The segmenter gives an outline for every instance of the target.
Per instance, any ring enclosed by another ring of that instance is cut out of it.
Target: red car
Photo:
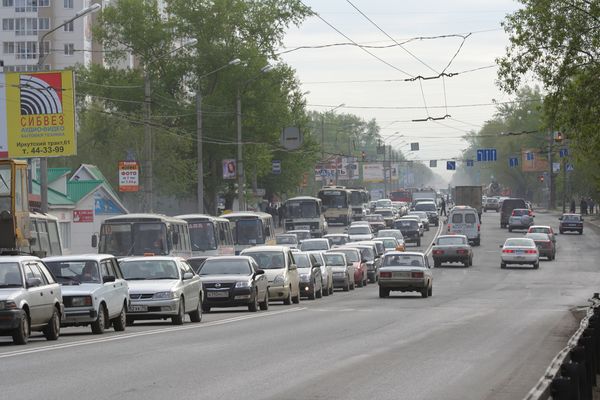
[[[367,279],[367,267],[366,262],[363,262],[364,258],[362,258],[361,250],[357,248],[348,246],[346,247],[342,247],[336,248],[331,251],[333,251],[345,254],[347,261],[352,263],[354,268],[354,280],[352,284],[351,288],[352,290],[356,284],[360,287],[366,285]]]

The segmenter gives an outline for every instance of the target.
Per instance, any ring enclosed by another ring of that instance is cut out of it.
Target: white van
[[[468,240],[478,247],[480,244],[480,222],[476,209],[468,206],[455,206],[449,213],[448,217],[447,234],[459,234],[467,236]]]

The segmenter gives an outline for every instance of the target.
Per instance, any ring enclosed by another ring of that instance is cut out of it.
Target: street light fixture
[[[37,65],[37,70],[41,71],[43,67],[43,63],[47,55],[44,52],[43,44],[46,37],[61,28],[71,23],[75,20],[86,15],[100,10],[102,6],[98,3],[95,3],[90,6],[83,9],[76,13],[73,17],[52,29],[44,34],[39,41],[38,46],[38,53],[39,53]],[[48,165],[47,158],[40,158],[40,190],[41,212],[46,214],[48,211]]]
[[[213,74],[229,66],[237,65],[241,63],[240,59],[236,58],[224,65],[210,72],[198,77],[196,96],[197,133],[197,195],[198,213],[204,213],[204,185],[203,178],[204,174],[203,169],[203,141],[202,118],[202,96],[200,84],[200,80]]]
[[[242,126],[241,94],[249,84],[260,78],[262,74],[271,71],[274,67],[269,64],[260,69],[260,74],[246,81],[238,87],[236,99],[236,109],[237,131],[237,164],[236,168],[238,176],[238,207],[240,211],[245,211],[246,209],[244,194],[245,176],[243,166]]]

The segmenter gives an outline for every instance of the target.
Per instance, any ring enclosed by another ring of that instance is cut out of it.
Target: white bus
[[[27,253],[37,255],[41,257],[56,256],[63,254],[62,242],[60,237],[59,230],[58,218],[52,215],[33,212],[29,212],[29,217],[30,235],[28,248],[22,248],[19,250]]]
[[[350,191],[341,186],[327,186],[319,190],[317,197],[321,199],[324,210],[324,214],[325,218],[328,223],[333,222],[341,223],[344,225],[349,225],[352,219],[352,209],[350,203]]]
[[[235,254],[238,255],[243,249],[257,245],[275,245],[275,228],[271,214],[260,212],[235,212],[221,216],[230,221],[232,225],[235,248]]]
[[[200,256],[235,255],[233,234],[230,221],[224,218],[200,214],[188,214],[174,217],[187,221],[188,225],[192,252],[192,257]]]
[[[92,241],[92,246],[98,245],[99,253],[110,254],[120,257],[152,255],[165,255],[187,257],[192,255],[188,226],[187,222],[181,219],[158,214],[127,214],[108,218],[101,224],[99,244],[94,234]]]
[[[284,204],[284,227],[286,231],[295,230],[310,230],[312,237],[321,237],[326,234],[328,227],[322,212],[322,203],[319,198],[304,196],[289,198]]]

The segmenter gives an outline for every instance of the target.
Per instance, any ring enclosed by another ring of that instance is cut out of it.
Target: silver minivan
[[[480,221],[477,212],[474,208],[467,206],[455,206],[450,212],[448,216],[447,233],[450,234],[459,234],[467,236],[468,240],[478,247],[480,244]]]

